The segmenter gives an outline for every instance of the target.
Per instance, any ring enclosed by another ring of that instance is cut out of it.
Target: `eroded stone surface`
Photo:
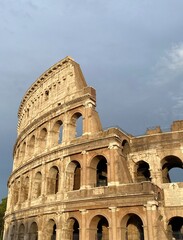
[[[96,103],[96,97],[95,90],[87,85],[79,66],[72,58],[66,57],[42,74],[33,84],[23,98],[18,113],[18,134],[14,149],[14,156],[13,171],[8,182],[9,191],[8,198],[8,204],[5,219],[5,228],[4,239],[34,239],[45,240],[49,239],[66,240],[92,240],[96,239],[125,240],[137,240],[172,239],[175,235],[174,226],[182,221],[183,213],[183,183],[170,183],[168,172],[171,168],[176,167],[182,168],[183,150],[183,121],[174,121],[170,132],[162,132],[161,128],[149,129],[145,135],[136,137],[126,133],[117,128],[111,128],[103,131],[98,114],[95,109]]]

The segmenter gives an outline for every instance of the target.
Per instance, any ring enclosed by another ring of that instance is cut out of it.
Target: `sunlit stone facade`
[[[68,56],[42,74],[32,85],[23,98],[18,113],[18,134],[14,149],[14,157],[13,170],[8,182],[8,203],[5,220],[4,240],[55,240],[146,240],[183,239],[182,231],[183,217],[183,183],[170,183],[169,170],[175,167],[182,168],[183,154],[183,121],[174,121],[169,132],[162,132],[160,128],[149,130],[142,136],[135,137],[117,128],[102,129],[99,116],[95,109],[96,105],[96,94],[94,89],[88,86],[83,76],[79,65]]]

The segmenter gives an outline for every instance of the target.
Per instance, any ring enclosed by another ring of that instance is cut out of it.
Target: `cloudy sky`
[[[94,87],[97,91],[97,108],[104,128],[111,126],[119,126],[126,131],[134,135],[139,135],[144,133],[146,129],[158,125],[167,130],[173,120],[183,119],[183,0],[177,0],[55,0],[50,1],[45,0],[0,0],[0,14],[1,18],[0,25],[0,76],[1,80],[0,109],[1,113],[0,124],[0,199],[7,195],[6,183],[12,168],[12,151],[16,136],[17,114],[19,104],[25,92],[34,81],[46,70],[51,66],[68,55],[80,64],[88,84]]]

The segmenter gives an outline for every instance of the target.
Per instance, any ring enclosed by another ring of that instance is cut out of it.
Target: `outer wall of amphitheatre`
[[[173,121],[170,132],[162,132],[160,128],[150,129],[142,136],[135,137],[117,128],[102,129],[99,116],[95,109],[96,105],[96,90],[88,86],[77,63],[71,57],[66,57],[42,74],[30,87],[23,98],[18,113],[18,134],[14,149],[14,155],[13,170],[8,182],[8,203],[5,220],[4,240],[85,240],[158,240],[183,239],[183,182],[171,183],[169,172],[173,167],[182,168],[183,154],[183,121]]]

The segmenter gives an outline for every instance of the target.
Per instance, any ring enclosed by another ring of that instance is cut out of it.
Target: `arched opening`
[[[49,172],[49,175],[47,179],[47,193],[50,194],[56,194],[58,192],[59,186],[59,171],[57,167],[55,166],[51,168]]]
[[[25,155],[26,147],[26,143],[25,141],[22,145],[21,152],[21,162],[24,162]]]
[[[46,239],[49,240],[56,240],[56,231],[57,227],[55,221],[52,219],[51,218],[48,222],[46,230]]]
[[[46,90],[45,93],[45,100],[46,102],[49,98],[49,90]]]
[[[18,202],[19,200],[19,195],[20,185],[20,181],[18,180],[16,180],[14,184],[14,198],[13,196],[14,200],[13,198],[14,202],[13,200],[15,206]]]
[[[134,214],[129,214],[125,216],[122,221],[122,239],[129,240],[144,240],[144,236],[143,223],[141,219],[138,215]],[[126,228],[126,232],[125,230]]]
[[[29,234],[29,239],[32,240],[38,240],[38,227],[36,222],[33,222],[30,227]]]
[[[41,194],[42,180],[42,176],[41,172],[37,172],[34,179],[33,188],[32,195],[33,199],[34,199],[38,198]]]
[[[18,235],[18,240],[24,240],[25,231],[25,227],[24,224],[22,224],[19,226]]]
[[[170,155],[166,157],[162,160],[162,179],[163,183],[180,182],[182,181],[183,167],[182,161],[178,157],[171,155]],[[181,172],[181,173],[179,172],[180,170]],[[176,170],[178,169],[179,171]]]
[[[45,128],[43,128],[40,133],[40,142],[39,146],[41,151],[44,151],[47,145],[47,129]]]
[[[90,184],[93,186],[99,187],[102,186],[106,186],[108,185],[107,166],[107,161],[105,157],[101,155],[98,155],[92,159],[90,169]]]
[[[11,229],[10,236],[10,240],[14,240],[15,238],[15,225],[13,225]]]
[[[104,158],[100,159],[100,160],[97,166],[97,187],[102,186],[107,186],[107,162],[105,158]]]
[[[94,240],[92,239],[101,240],[109,240],[109,225],[108,221],[105,217],[101,215],[96,215],[98,216],[95,216],[92,220],[90,224],[90,230],[89,228],[90,233],[89,236],[89,240]]]
[[[67,170],[66,175],[67,173],[66,180],[66,185],[67,185],[66,187],[68,191],[77,190],[79,190],[81,185],[81,167],[79,162],[77,161],[73,161],[71,162],[70,162],[67,168]]]
[[[35,147],[35,136],[33,135],[30,140],[29,142],[28,149],[28,156],[31,157],[34,155]]]
[[[168,233],[169,239],[183,240],[183,217],[174,217],[171,219],[170,220],[168,224]]]
[[[22,191],[22,202],[26,201],[28,199],[29,189],[29,177],[28,176],[26,177],[25,178],[22,184],[22,189],[21,187]]]
[[[139,161],[136,165],[137,169],[137,182],[147,181],[151,181],[151,176],[149,168],[149,164],[147,162],[143,161]]]
[[[72,116],[71,120],[70,129],[70,134],[71,138],[74,138],[82,136],[83,132],[83,118],[81,114],[82,113],[76,113]]]
[[[79,234],[80,236],[79,229],[79,222],[74,218],[70,218],[68,221],[68,231],[70,236],[69,239],[72,240],[79,240]]]
[[[127,156],[130,152],[130,146],[127,140],[123,140],[122,145],[122,152],[125,157],[127,157]]]
[[[54,146],[58,144],[61,144],[62,140],[63,130],[63,124],[61,120],[58,120],[54,125],[52,131],[52,142]]]

